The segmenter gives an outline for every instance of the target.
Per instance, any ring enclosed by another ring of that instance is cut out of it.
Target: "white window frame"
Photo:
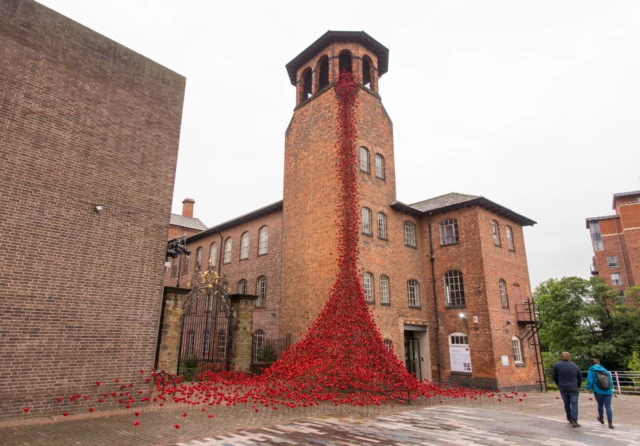
[[[380,179],[385,179],[385,161],[384,157],[380,154],[376,152],[375,159],[375,163],[376,177]]]
[[[592,239],[594,251],[599,251],[603,250],[603,241],[598,220],[589,222],[589,227]]]
[[[266,276],[259,276],[256,281],[256,294],[258,295],[258,299],[256,301],[256,307],[266,307],[267,284],[267,280]]]
[[[512,338],[512,342],[514,357],[514,362],[517,364],[524,364],[524,359],[522,349],[522,345],[521,341],[517,336],[513,336]]]
[[[457,270],[449,270],[443,275],[446,301],[446,307],[465,307],[466,305],[463,276],[462,272]]]
[[[419,283],[416,279],[411,279],[407,281],[407,285],[408,305],[411,307],[420,308],[420,298]]]
[[[611,280],[612,286],[622,286],[623,284],[622,280],[621,275],[620,273],[611,273],[610,278],[611,276]]]
[[[500,278],[499,283],[499,287],[501,302],[502,304],[502,308],[509,308],[508,294],[507,293],[506,281]]]
[[[362,233],[366,235],[372,235],[372,211],[368,208],[363,206],[362,211]]]
[[[264,348],[264,344],[265,336],[264,331],[260,329],[254,331],[253,336],[253,348],[254,362],[258,362],[258,358],[259,358],[261,353]]]
[[[360,171],[367,173],[370,173],[370,153],[369,151],[366,147],[362,146],[360,148]]]
[[[468,335],[460,332],[450,334],[448,337],[450,357],[450,368],[452,372],[472,373],[472,367],[471,363],[469,339]]]
[[[210,246],[209,259],[209,263],[210,267],[215,267],[217,263],[217,245],[214,241]]]
[[[380,211],[377,215],[378,231],[378,238],[380,239],[387,240],[387,219],[385,214],[381,212]]]
[[[247,283],[246,279],[242,279],[238,281],[237,288],[237,293],[240,294],[246,294],[247,287]]]
[[[375,303],[373,282],[374,278],[373,274],[369,272],[364,272],[363,277],[363,284],[364,298],[367,303]]]
[[[248,231],[246,231],[241,235],[240,246],[240,260],[248,259],[249,255],[250,235]]]
[[[458,243],[459,239],[457,219],[453,218],[449,218],[440,222],[440,228],[441,246],[444,246]]]
[[[268,241],[269,239],[268,226],[265,225],[260,228],[259,233],[258,251],[258,255],[264,255],[268,253]]]
[[[408,220],[404,222],[404,228],[405,246],[413,247],[417,247],[416,238],[415,224]]]
[[[607,260],[608,266],[610,269],[619,269],[619,264],[618,257],[616,256],[607,256]]]
[[[233,245],[232,238],[230,237],[225,240],[224,250],[225,249],[224,253],[223,264],[227,264],[231,263],[232,243]]]
[[[513,232],[511,226],[507,225],[505,227],[507,241],[508,243],[508,249],[512,251],[515,251],[514,244],[513,236]]]
[[[492,234],[495,247],[496,246],[501,247],[501,244],[499,230],[499,225],[497,221],[495,220],[491,220],[492,230]]]
[[[384,305],[390,305],[390,290],[389,277],[385,275],[381,275],[379,280],[380,298],[380,303]]]

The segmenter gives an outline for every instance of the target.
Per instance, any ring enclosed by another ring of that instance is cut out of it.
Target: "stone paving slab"
[[[258,414],[248,406],[216,407],[203,414],[198,407],[187,409],[179,405],[159,410],[143,410],[139,418],[141,425],[135,429],[133,411],[108,415],[104,413],[64,418],[31,420],[27,418],[14,422],[12,426],[0,423],[0,446],[116,445],[121,446],[182,445],[194,446],[213,445],[292,445],[297,444],[322,445],[416,445],[435,444],[507,445],[516,444],[549,445],[640,445],[640,396],[625,396],[614,399],[613,406],[616,429],[610,430],[595,421],[595,404],[586,393],[580,396],[580,422],[583,427],[574,430],[564,419],[563,407],[556,393],[531,394],[520,403],[517,398],[503,398],[503,402],[485,398],[475,401],[446,398],[429,400],[426,406],[364,408],[316,406],[312,408],[282,409],[276,411],[263,408]],[[214,413],[214,420],[208,421],[207,413]],[[172,428],[175,423],[181,424],[179,431]],[[186,410],[188,417],[180,416]]]

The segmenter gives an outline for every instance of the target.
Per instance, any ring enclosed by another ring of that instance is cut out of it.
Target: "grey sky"
[[[196,216],[211,226],[282,198],[284,132],[292,114],[295,93],[283,66],[327,30],[364,30],[390,49],[389,72],[380,79],[380,95],[394,123],[398,200],[410,203],[452,191],[482,195],[539,222],[524,231],[532,286],[547,278],[574,275],[587,277],[592,250],[584,218],[610,214],[612,193],[640,189],[640,51],[640,1],[541,1],[489,0],[401,2],[377,1],[358,2],[334,1],[313,2],[120,0],[105,2],[78,0],[42,0],[45,5],[188,77],[173,209],[179,214],[183,197],[196,199]]]

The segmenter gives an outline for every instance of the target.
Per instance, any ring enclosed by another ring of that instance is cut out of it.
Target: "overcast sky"
[[[293,110],[296,95],[283,66],[328,30],[363,30],[390,49],[389,72],[380,79],[379,90],[394,124],[398,200],[411,203],[453,191],[481,195],[539,222],[524,230],[532,287],[549,278],[576,275],[588,278],[592,249],[584,218],[611,214],[612,193],[640,190],[640,1],[572,1],[454,0],[403,2],[296,1],[278,2],[257,1],[155,0],[41,0],[43,4],[188,77],[174,197],[173,212],[180,213],[183,197],[196,199],[195,214],[209,227],[282,199],[284,134]]]

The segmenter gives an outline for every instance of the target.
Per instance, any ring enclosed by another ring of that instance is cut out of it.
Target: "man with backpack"
[[[556,362],[553,367],[552,374],[553,379],[557,386],[563,400],[567,419],[574,428],[581,427],[578,423],[578,406],[579,390],[583,380],[581,371],[576,364],[570,362],[571,356],[568,352],[562,352],[561,356],[562,361]]]
[[[611,373],[604,368],[596,358],[592,358],[590,361],[591,366],[588,371],[586,390],[590,391],[592,389],[597,402],[598,414],[597,420],[602,424],[604,424],[603,412],[603,404],[606,410],[609,428],[614,429],[612,422],[612,415],[611,402],[613,393],[613,389]]]

